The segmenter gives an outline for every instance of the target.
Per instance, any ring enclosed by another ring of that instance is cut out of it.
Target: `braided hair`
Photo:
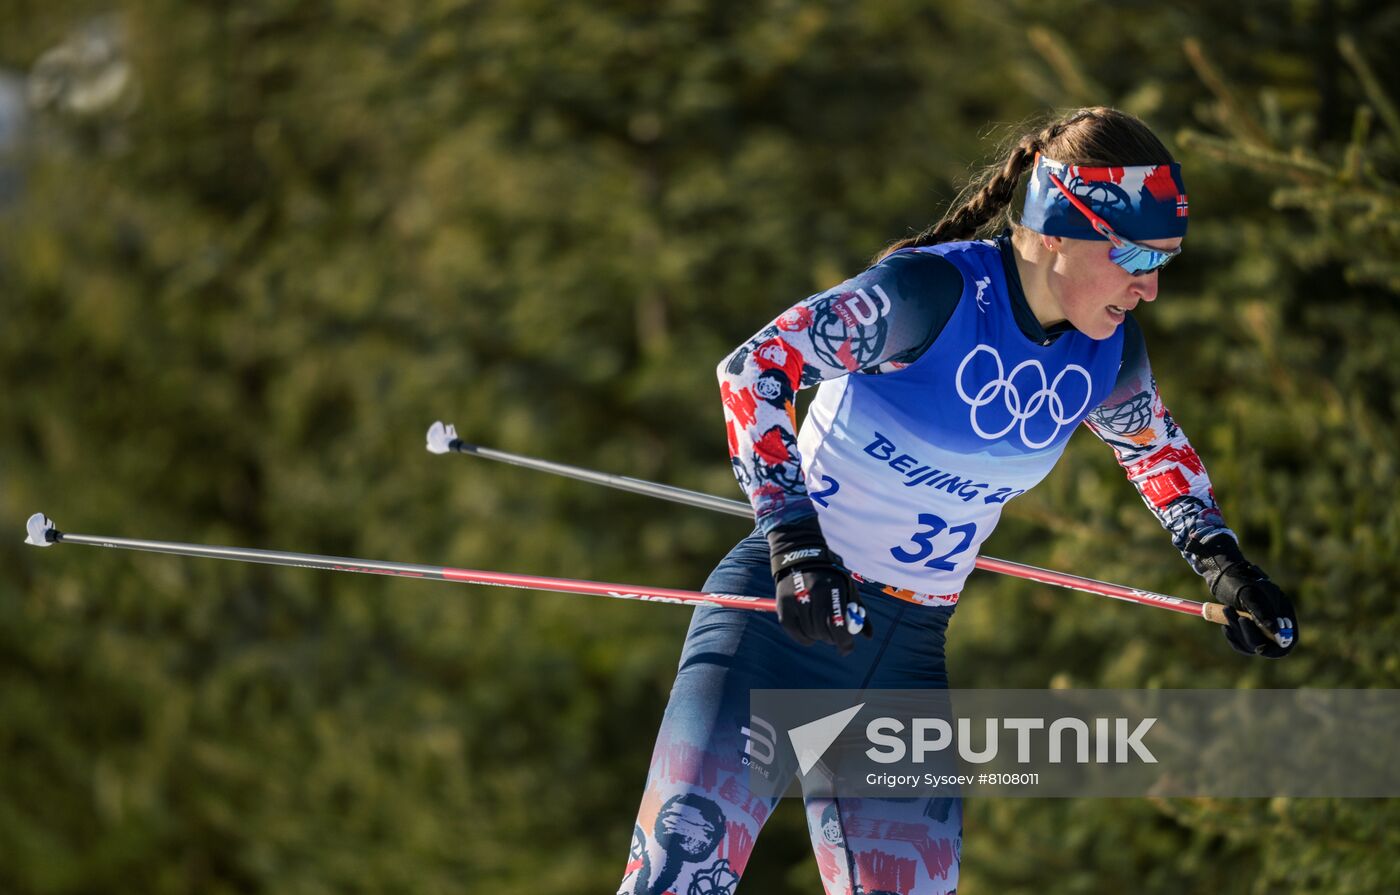
[[[1140,119],[1119,110],[1101,106],[1079,109],[1061,116],[1020,137],[1003,160],[986,167],[969,182],[951,208],[938,222],[921,232],[887,246],[874,260],[878,261],[901,249],[969,239],[1017,225],[1012,210],[1012,198],[1023,174],[1031,167],[1038,152],[1063,163],[1098,166],[1120,166],[1173,163],[1174,159],[1159,138]]]

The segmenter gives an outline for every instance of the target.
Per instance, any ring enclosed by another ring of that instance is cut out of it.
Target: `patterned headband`
[[[1187,230],[1188,204],[1179,164],[1112,167],[1093,167],[1063,164],[1037,154],[1035,167],[1028,183],[1021,223],[1029,229],[1045,234],[1085,240],[1106,240],[1092,226],[1090,222],[1064,195],[1049,176],[1052,172],[1072,192],[1125,238],[1133,240],[1165,239],[1184,236]]]

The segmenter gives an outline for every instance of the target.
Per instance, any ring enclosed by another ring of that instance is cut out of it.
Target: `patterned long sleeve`
[[[1123,362],[1116,386],[1107,399],[1086,418],[1085,425],[1114,450],[1118,462],[1151,511],[1171,535],[1173,544],[1195,568],[1194,560],[1184,549],[1193,540],[1202,542],[1222,533],[1234,539],[1234,533],[1226,527],[1203,463],[1164,404],[1151,371],[1142,332],[1130,315],[1125,324]]]
[[[796,391],[853,373],[870,374],[894,372],[914,362],[935,339],[955,308],[963,287],[962,274],[946,260],[931,254],[895,254],[850,280],[790,307],[724,359],[717,368],[727,429],[728,446],[736,478],[752,504],[759,527],[766,532],[782,522],[814,514],[804,481],[797,445]]]

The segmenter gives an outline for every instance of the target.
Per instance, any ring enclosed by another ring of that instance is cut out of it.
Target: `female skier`
[[[1292,603],[1242,552],[1218,509],[1204,466],[1160,400],[1133,309],[1157,298],[1158,271],[1180,252],[1189,208],[1178,165],[1147,126],[1128,114],[1102,107],[1078,110],[1022,137],[1005,160],[984,172],[979,189],[923,234],[895,243],[863,274],[790,307],[722,362],[718,370],[734,470],[754,509],[758,528],[728,553],[703,586],[708,591],[777,597],[778,617],[708,605],[696,609],[655,748],[621,891],[627,895],[730,895],[775,799],[753,795],[746,786],[748,753],[782,748],[770,731],[749,731],[749,691],[758,688],[946,688],[943,638],[962,586],[1004,505],[1047,475],[1081,420],[1106,443],[1176,545],[1227,611],[1226,640],[1243,654],[1281,657],[1297,643]],[[932,895],[956,890],[961,845],[961,802],[956,800],[809,797],[804,806],[826,895]],[[993,239],[972,239],[1006,209],[1026,171],[1030,172],[1021,220]],[[819,384],[820,388],[797,435],[795,390]]]

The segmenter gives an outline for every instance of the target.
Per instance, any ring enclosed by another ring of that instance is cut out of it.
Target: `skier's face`
[[[1126,314],[1142,302],[1151,302],[1157,298],[1159,271],[1134,276],[1109,259],[1107,242],[1051,237],[1054,247],[1048,260],[1051,266],[1048,279],[1051,296],[1063,318],[1092,339],[1105,339],[1113,335]],[[1181,245],[1181,238],[1146,241],[1141,244],[1157,249],[1172,250]]]

